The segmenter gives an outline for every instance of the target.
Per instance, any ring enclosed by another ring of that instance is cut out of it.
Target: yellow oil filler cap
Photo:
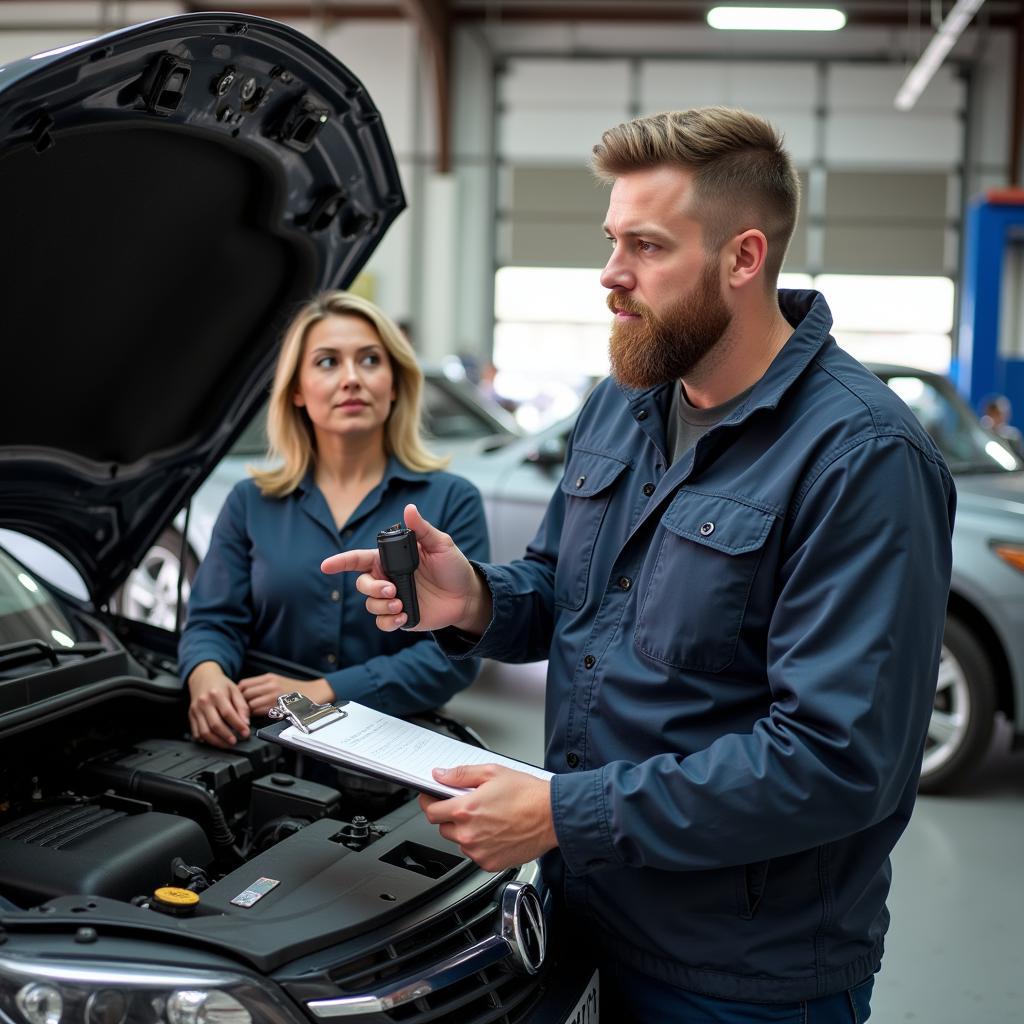
[[[151,906],[154,909],[173,914],[181,914],[190,913],[201,902],[198,894],[190,890],[176,887],[161,887],[154,890]]]

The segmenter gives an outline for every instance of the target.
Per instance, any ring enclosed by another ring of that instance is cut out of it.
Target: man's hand
[[[492,612],[490,592],[466,558],[448,535],[435,528],[420,516],[415,505],[406,505],[404,516],[406,526],[416,533],[419,552],[419,566],[415,574],[420,620],[415,631],[437,630],[452,625],[473,634],[482,634],[491,620]],[[396,596],[396,588],[385,576],[376,550],[362,549],[339,553],[324,560],[320,569],[326,573],[360,571],[355,587],[366,596],[366,608],[376,619],[378,629],[388,632],[401,628],[408,619]]]
[[[550,783],[531,775],[493,764],[456,767],[448,770],[435,769],[433,773],[438,782],[457,788],[471,788],[473,792],[444,800],[421,794],[419,801],[428,821],[438,825],[442,837],[458,844],[463,853],[485,870],[493,872],[526,863],[558,845],[553,822],[550,799]]]
[[[219,665],[211,661],[200,663],[189,675],[188,682],[191,698],[189,713],[190,728],[194,738],[226,750],[236,744],[238,736],[246,739],[249,735],[249,711],[247,703],[235,683],[224,674]]]
[[[330,703],[334,698],[334,693],[325,679],[309,680],[296,680],[273,673],[266,673],[253,677],[248,677],[239,681],[238,688],[252,715],[266,715],[269,709],[275,705],[279,696],[295,691],[302,693],[316,703]]]

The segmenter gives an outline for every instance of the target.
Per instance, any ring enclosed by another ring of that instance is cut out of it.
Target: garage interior
[[[779,125],[800,173],[803,197],[797,229],[783,269],[783,285],[820,288],[834,305],[837,341],[863,360],[900,363],[948,376],[975,413],[993,391],[1006,395],[1024,423],[1024,214],[1023,200],[1024,148],[1024,3],[1008,0],[973,3],[970,16],[907,109],[895,102],[923,54],[959,5],[950,0],[842,0],[806,6],[841,8],[846,24],[839,31],[717,31],[706,22],[710,3],[693,0],[227,0],[209,5],[148,0],[0,0],[0,64],[139,22],[203,10],[246,12],[285,22],[318,41],[358,75],[378,106],[395,152],[408,205],[362,273],[361,287],[407,329],[422,360],[432,366],[492,364],[521,401],[519,426],[537,432],[568,413],[589,383],[607,372],[607,314],[596,275],[608,252],[600,227],[608,193],[592,179],[586,159],[604,128],[644,113],[714,104],[747,107]],[[893,857],[892,922],[872,1004],[874,1021],[999,1024],[1021,1019],[1024,894],[1017,871],[1024,840],[1024,760],[1014,753],[1012,714],[1003,709],[981,767],[949,793],[923,796]],[[444,708],[504,754],[542,764],[544,665],[487,665],[476,683]]]

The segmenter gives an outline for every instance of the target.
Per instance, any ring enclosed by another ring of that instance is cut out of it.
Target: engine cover
[[[155,886],[169,881],[171,860],[179,856],[191,864],[206,867],[213,859],[210,846],[200,825],[189,819],[154,811],[134,813],[96,803],[63,803],[50,805],[0,827],[0,890],[25,907],[59,896],[73,894],[96,895],[125,899],[151,892]]]

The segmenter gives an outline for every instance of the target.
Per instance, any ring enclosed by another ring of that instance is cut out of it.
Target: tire
[[[167,528],[148,551],[117,593],[113,602],[115,609],[126,618],[147,623],[171,631],[175,630],[178,581],[182,552],[182,536],[175,528]],[[185,548],[185,572],[181,587],[182,604],[187,603],[192,583],[198,567],[198,561],[191,548]]]
[[[934,705],[928,732],[919,790],[923,793],[941,793],[967,778],[987,752],[992,738],[996,700],[996,690],[993,666],[974,633],[958,618],[947,616]]]

